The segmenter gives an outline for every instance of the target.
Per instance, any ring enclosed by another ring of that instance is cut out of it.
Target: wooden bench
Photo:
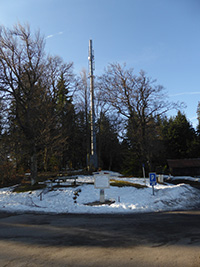
[[[76,185],[76,181],[78,177],[79,176],[62,176],[60,177],[61,176],[51,179],[51,181],[57,183],[57,185],[61,185],[59,184],[64,183],[68,180],[73,180],[73,184]]]

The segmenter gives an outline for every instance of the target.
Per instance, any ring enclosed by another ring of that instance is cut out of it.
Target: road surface
[[[22,214],[0,213],[0,266],[11,266],[15,267],[22,266],[93,266],[121,266],[163,266],[179,266],[183,267],[192,266],[200,266],[200,208],[193,211],[183,211],[152,213],[147,213],[120,215],[90,215],[84,214],[80,215],[64,214],[60,215],[44,214]]]

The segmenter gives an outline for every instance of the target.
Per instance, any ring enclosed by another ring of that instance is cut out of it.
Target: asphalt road
[[[64,266],[126,266],[179,266],[183,267],[188,266],[200,266],[200,208],[193,211],[183,211],[139,214],[117,215],[90,215],[84,214],[80,215],[64,214],[60,215],[44,214],[20,214],[0,213],[0,266]]]

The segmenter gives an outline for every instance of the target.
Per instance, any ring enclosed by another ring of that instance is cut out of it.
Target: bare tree
[[[134,138],[140,146],[140,150],[143,156],[150,162],[150,149],[149,145],[151,141],[153,122],[156,117],[165,113],[175,105],[167,101],[167,97],[162,86],[156,84],[156,80],[153,80],[147,76],[142,70],[137,77],[134,73],[132,69],[127,69],[125,65],[121,66],[120,64],[110,64],[103,75],[100,78],[100,89],[102,93],[102,101],[103,101],[112,106],[113,109],[127,122],[126,125],[129,125],[129,134],[131,127]]]
[[[32,183],[34,183],[37,175],[37,162],[36,153],[35,130],[34,120],[32,120],[33,114],[37,109],[35,93],[37,95],[39,82],[44,69],[44,39],[38,32],[32,37],[29,25],[23,26],[19,24],[10,29],[1,26],[0,33],[0,90],[15,100],[16,116],[18,122],[24,134],[29,142],[31,158],[31,171]],[[34,117],[38,115],[35,113]]]
[[[1,26],[0,33],[0,91],[9,98],[12,103],[17,122],[25,137],[29,148],[29,152],[31,159],[31,180],[34,185],[37,175],[37,151],[43,149],[48,152],[47,147],[51,145],[51,150],[56,149],[54,145],[56,142],[59,149],[58,142],[61,144],[67,140],[61,140],[61,135],[58,130],[59,128],[59,115],[62,111],[57,108],[59,95],[60,94],[57,86],[59,78],[62,76],[65,82],[66,89],[73,94],[74,78],[72,69],[73,65],[72,63],[67,64],[63,63],[62,59],[58,57],[46,57],[44,50],[45,42],[39,31],[32,35],[29,25],[23,26],[19,24],[10,29]],[[47,155],[44,152],[44,159]],[[63,99],[63,105],[65,104]]]
[[[77,103],[79,106],[79,111],[83,112],[84,114],[85,132],[85,142],[86,160],[86,166],[88,166],[89,162],[90,141],[90,136],[89,121],[89,117],[90,105],[89,107],[90,101],[90,92],[88,84],[88,78],[87,74],[86,69],[83,69],[80,74],[78,85],[79,90],[76,91],[78,100]]]

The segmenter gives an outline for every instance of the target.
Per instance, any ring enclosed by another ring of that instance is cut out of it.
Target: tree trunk
[[[109,171],[111,171],[112,167],[112,154],[110,152],[109,161]]]
[[[44,171],[47,172],[47,147],[45,147],[44,152],[44,160],[43,158],[44,166]]]
[[[31,159],[31,185],[34,185],[36,183],[37,173],[37,154],[35,145],[34,144],[32,148]]]

